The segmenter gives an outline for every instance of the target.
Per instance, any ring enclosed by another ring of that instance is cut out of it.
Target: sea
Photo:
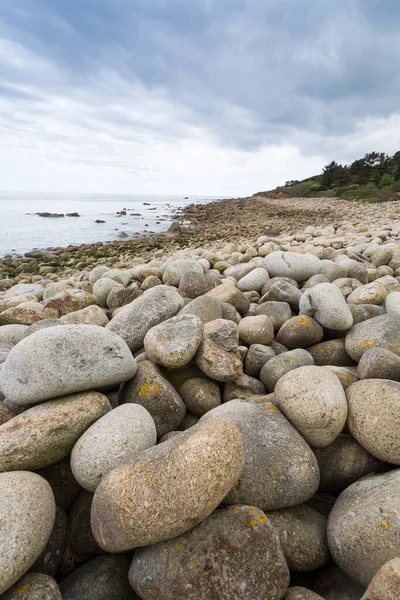
[[[215,197],[193,196],[187,197],[168,195],[91,194],[41,193],[20,193],[0,192],[0,256],[20,254],[36,249],[49,249],[60,246],[77,245],[84,243],[111,242],[122,238],[123,232],[130,236],[123,239],[133,238],[135,234],[166,231],[174,218],[174,211],[192,203],[206,203],[223,198],[221,196]],[[38,212],[60,213],[64,214],[77,212],[80,217],[39,217]],[[126,215],[117,214],[125,209]],[[98,219],[105,223],[95,223]]]

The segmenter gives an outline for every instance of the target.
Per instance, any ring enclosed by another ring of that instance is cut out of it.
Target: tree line
[[[362,158],[356,160],[349,165],[342,165],[332,161],[324,167],[320,179],[321,186],[327,191],[333,188],[351,185],[364,185],[371,183],[380,188],[382,188],[392,185],[395,181],[400,179],[400,150],[391,156],[381,152],[372,152],[368,153]]]

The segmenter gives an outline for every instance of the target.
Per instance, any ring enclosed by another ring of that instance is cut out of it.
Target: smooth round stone
[[[183,400],[189,412],[198,417],[202,416],[209,411],[221,404],[221,393],[218,385],[210,379],[201,377],[194,377],[183,383],[179,389],[179,393]]]
[[[345,346],[345,339],[339,338],[318,343],[307,348],[307,350],[311,355],[316,366],[321,366],[329,365],[343,367],[354,366],[355,364],[351,357],[347,354]]]
[[[275,388],[275,398],[277,406],[312,447],[321,448],[330,444],[342,431],[347,419],[347,404],[345,392],[338,378],[331,372],[323,367],[304,366],[288,373],[279,380]]]
[[[198,261],[192,260],[177,260],[168,264],[163,274],[163,283],[170,286],[178,286],[183,276],[188,273],[196,272],[200,274],[204,274],[204,270],[202,265]]]
[[[108,324],[109,320],[104,311],[100,307],[96,305],[92,305],[81,310],[75,311],[61,317],[60,316],[60,320],[68,324],[86,324],[99,326],[104,327]]]
[[[110,271],[110,267],[108,267],[104,265],[100,265],[98,266],[97,266],[90,272],[89,277],[89,282],[93,284],[108,271]]]
[[[80,494],[74,503],[69,513],[68,540],[70,549],[75,559],[80,562],[84,562],[93,557],[105,554],[95,540],[91,527],[90,517],[93,498],[93,494],[85,490],[80,493]]]
[[[303,290],[314,287],[314,286],[319,284],[322,283],[328,283],[330,282],[328,278],[325,275],[321,274],[317,274],[312,276],[302,285],[302,290]]]
[[[53,528],[56,508],[53,494],[49,484],[39,475],[25,471],[0,473],[0,593],[5,592],[30,568],[40,555],[47,543]]]
[[[392,292],[387,295],[384,305],[387,314],[400,314],[400,292]]]
[[[353,324],[355,325],[371,318],[385,314],[385,310],[384,306],[370,305],[366,304],[360,305],[350,304],[349,307],[351,312],[353,316]]]
[[[179,435],[159,445],[144,451],[134,463],[118,467],[105,476],[96,490],[92,506],[91,524],[95,539],[104,550],[115,553],[168,540],[183,533],[203,520],[214,511],[238,479],[243,469],[244,461],[243,443],[238,428],[228,421],[214,420],[193,427]]]
[[[82,489],[80,485],[76,481],[72,473],[70,466],[70,460],[68,456],[60,461],[38,470],[37,473],[47,480],[51,487],[54,495],[57,507],[65,510],[69,510]]]
[[[320,473],[320,485],[319,489],[322,491],[335,491],[342,490],[350,485],[362,477],[382,471],[385,465],[373,456],[364,448],[350,435],[340,434],[332,443],[324,448],[315,449],[314,452],[318,462]]]
[[[75,287],[74,282],[63,280],[65,281],[60,281],[48,284],[44,290],[43,295],[43,300],[47,300],[60,292],[67,290],[74,289]]]
[[[155,600],[170,598],[176,600],[231,600],[240,596],[240,600],[251,600],[265,598],[280,600],[283,596],[289,582],[289,572],[275,531],[265,514],[256,507],[242,505],[229,507],[215,512],[193,530],[167,542],[140,549],[136,551],[129,573],[129,579],[132,586],[143,600]]]
[[[383,303],[386,297],[386,289],[381,283],[377,282],[373,282],[357,288],[347,297],[347,302],[350,304],[368,304],[379,305]]]
[[[19,324],[28,326],[44,318],[44,309],[43,305],[37,302],[29,301],[3,311],[0,314],[0,326]]]
[[[257,315],[266,315],[272,320],[275,331],[279,330],[282,325],[291,318],[291,314],[292,316],[290,305],[286,302],[268,301],[258,305],[255,310]]]
[[[89,427],[76,443],[72,450],[71,457],[71,466],[73,474],[80,485],[88,491],[94,492],[103,476],[116,467],[122,464],[126,464],[135,460],[141,451],[155,445],[157,441],[156,427],[153,419],[148,411],[138,404],[129,403],[121,405],[109,412]]]
[[[1,596],[2,600],[14,600],[18,597],[18,600],[63,600],[59,587],[53,578],[45,574],[33,572],[26,574],[5,593]]]
[[[272,510],[302,503],[312,497],[319,485],[319,472],[315,457],[305,441],[273,404],[266,402],[233,400],[207,413],[200,422],[216,419],[226,419],[237,426],[242,436],[244,448],[245,464],[242,474],[223,502],[230,504],[252,504],[264,510]]]
[[[139,600],[129,583],[128,576],[130,561],[129,557],[109,555],[95,558],[84,564],[63,580],[60,586],[63,600]]]
[[[197,365],[205,375],[215,380],[224,382],[234,380],[239,376],[243,374],[243,364],[238,355],[234,352],[225,352],[219,345],[206,338],[200,345],[195,358]]]
[[[353,326],[346,336],[345,343],[346,347],[346,351],[357,363],[361,359],[362,355],[371,348],[385,348],[399,356],[400,354],[400,315],[390,314],[385,314],[368,320]]]
[[[316,263],[320,262],[316,256],[309,254],[299,254],[292,252],[287,252],[278,251],[268,254],[264,259],[264,263],[268,272],[271,277],[289,277],[300,283],[307,280],[316,273]]]
[[[144,293],[136,287],[132,287],[137,285],[137,283],[133,283],[127,288],[113,287],[109,293],[106,300],[107,306],[109,310],[113,311],[126,305],[132,302]]]
[[[348,271],[346,267],[342,265],[326,259],[323,259],[315,263],[314,271],[315,273],[324,275],[328,280],[328,282],[332,282],[338,279],[347,277]]]
[[[108,400],[104,395],[94,392],[85,392],[42,403],[33,407],[0,426],[0,472],[24,469],[29,470],[38,469],[56,462],[70,453],[75,443],[88,427],[112,409]]]
[[[360,444],[374,456],[379,459],[394,464],[400,464],[400,438],[398,432],[400,417],[400,383],[383,379],[367,379],[355,383],[346,392],[349,407],[348,426],[352,434]]]
[[[371,582],[361,600],[394,600],[399,597],[400,589],[400,558],[394,558],[382,566]]]
[[[344,277],[346,278],[340,278],[333,281],[332,283],[338,287],[344,297],[346,298],[351,295],[353,291],[362,286],[362,285],[357,279]]]
[[[247,345],[258,344],[269,345],[272,341],[274,337],[274,327],[271,319],[265,315],[258,315],[260,316],[244,317],[238,325],[239,337],[242,342]]]
[[[328,365],[324,366],[337,376],[340,381],[342,385],[344,390],[346,390],[354,383],[359,380],[356,372],[354,372],[354,367],[345,368],[347,367],[340,367],[333,365]]]
[[[226,320],[230,320],[237,324],[240,322],[241,318],[242,318],[240,314],[235,308],[235,307],[230,304],[226,302],[221,302],[222,316],[222,318]]]
[[[13,298],[17,296],[29,294],[33,294],[39,302],[43,297],[44,288],[38,284],[28,283],[30,284],[17,284],[13,286],[7,290],[3,297],[4,299]]]
[[[400,470],[396,469],[388,473],[366,477],[356,482],[344,490],[337,500],[328,519],[328,542],[331,554],[336,564],[352,578],[360,584],[367,587],[380,568],[388,561],[399,556],[400,550],[400,523],[398,517],[400,510]]]
[[[158,286],[145,292],[138,298],[129,304],[123,307],[119,313],[113,317],[107,326],[107,330],[111,331],[119,335],[125,341],[132,352],[136,351],[143,346],[143,342],[146,334],[151,328],[168,319],[176,315],[183,307],[183,299],[176,290],[162,286]]]
[[[352,579],[337,566],[331,566],[324,570],[316,581],[313,589],[326,600],[359,600],[366,589]]]
[[[143,291],[147,291],[147,290],[162,284],[162,280],[155,276],[147,276],[139,288]]]
[[[246,263],[234,265],[228,268],[224,272],[224,277],[233,277],[238,281],[257,268],[257,265],[251,262]]]
[[[400,357],[386,349],[382,348],[371,348],[362,356],[357,367],[357,372],[360,379],[387,379],[396,381],[400,381]]]
[[[0,363],[4,362],[9,353],[14,346],[23,339],[26,332],[30,327],[26,325],[22,325],[17,324],[13,325],[5,325],[0,327]]]
[[[193,271],[183,275],[180,280],[178,290],[181,296],[188,298],[196,298],[202,296],[215,287],[220,284],[221,278],[220,276],[216,276],[208,273],[203,274]]]
[[[195,315],[205,324],[211,321],[222,318],[222,310],[221,303],[206,296],[201,296],[189,302],[178,314],[178,316],[187,315]]]
[[[310,317],[303,315],[299,315],[285,322],[279,330],[276,340],[284,345],[289,349],[306,348],[318,343],[322,339],[324,332],[320,324]]]
[[[190,362],[194,356],[201,342],[203,335],[203,323],[197,316],[188,314],[174,317],[154,327],[147,332],[144,341],[144,345],[145,351],[150,360],[166,368],[182,368]]]
[[[65,552],[67,544],[67,533],[68,519],[64,510],[58,507],[56,509],[54,525],[49,539],[43,551],[31,568],[32,573],[42,573],[51,577],[55,577]]]
[[[66,324],[60,319],[44,319],[33,324],[28,326],[23,337],[27,337],[38,331],[52,327],[63,325]]]
[[[299,586],[293,586],[295,587],[290,587],[287,591],[286,595],[284,596],[284,600],[327,600],[319,595],[312,591],[306,588]],[[338,600],[340,599],[335,599]]]
[[[110,269],[110,270],[102,274],[101,277],[103,279],[105,278],[113,280],[127,287],[132,279],[132,272],[128,269]]]
[[[272,358],[262,367],[260,374],[260,379],[268,391],[273,392],[278,381],[282,377],[287,373],[294,370],[307,365],[313,365],[314,363],[312,356],[305,350],[300,349],[283,352]]]
[[[265,284],[269,279],[269,274],[265,268],[256,268],[242,278],[238,282],[238,289],[243,292],[247,292],[254,291],[260,292]]]
[[[310,571],[323,566],[330,561],[330,555],[328,547],[326,530],[327,522],[326,518],[309,506],[304,504],[265,513],[277,532],[287,563],[291,571],[300,572]]]
[[[305,291],[300,300],[299,308],[301,313],[312,317],[321,325],[326,328],[336,331],[346,331],[352,327],[353,319],[350,309],[339,289],[333,284],[324,283],[316,286]]]
[[[52,398],[99,387],[118,384],[132,378],[136,370],[136,363],[126,344],[119,336],[101,327],[90,325],[64,325],[66,326],[48,328],[25,338],[15,346],[8,356],[0,374],[0,385],[6,397],[11,401],[21,405],[36,403]]]
[[[186,411],[186,407],[182,399],[173,386],[161,373],[155,364],[148,360],[139,361],[137,372],[134,378],[130,381],[124,384],[120,392],[120,404],[131,403],[140,405],[148,411],[153,419],[156,427],[158,439],[170,431],[176,430],[185,416]]]
[[[206,296],[218,300],[222,303],[228,303],[232,305],[241,315],[246,314],[249,309],[250,303],[249,299],[234,285],[230,282],[226,282],[228,283],[223,283],[207,293]]]
[[[266,346],[259,344],[251,344],[245,357],[244,368],[246,374],[252,377],[259,377],[262,368],[267,361],[276,356],[275,352],[270,346]]]
[[[94,283],[93,288],[93,293],[99,306],[103,307],[107,307],[107,300],[109,293],[113,290],[122,290],[126,288],[122,284],[117,282],[114,280],[103,277],[101,277]]]

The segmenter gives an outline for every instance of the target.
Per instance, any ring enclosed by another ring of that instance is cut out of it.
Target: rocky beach
[[[400,201],[373,203],[326,198],[270,198],[258,195],[248,198],[189,205],[178,211],[168,232],[120,240],[33,251],[0,259],[0,599],[38,600],[399,600],[400,588]]]

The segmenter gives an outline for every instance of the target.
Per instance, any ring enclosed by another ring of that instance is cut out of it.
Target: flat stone
[[[117,466],[134,461],[141,451],[155,445],[157,440],[156,426],[149,412],[138,404],[127,403],[119,406],[106,414],[87,429],[74,445],[71,455],[71,466],[73,474],[80,485],[88,491],[94,492],[103,476]]]
[[[271,402],[252,400],[233,400],[209,412],[202,418],[201,422],[217,419],[228,420],[237,426],[243,439],[245,465],[242,473],[223,502],[230,504],[249,504],[259,507],[263,510],[272,510],[302,503],[312,497],[319,485],[319,472],[316,460],[309,446],[277,408]]]
[[[183,307],[183,298],[175,291],[162,286],[158,286],[147,291],[141,296],[125,307],[114,317],[107,326],[107,329],[121,336],[125,341],[130,349],[134,351],[142,347],[146,333],[153,327],[166,320],[176,315]]]
[[[279,380],[275,388],[275,400],[278,407],[312,447],[322,448],[330,444],[341,432],[346,422],[348,410],[345,392],[338,378],[330,371],[324,367],[310,366],[304,366],[288,373]]]
[[[136,551],[129,573],[129,579],[132,586],[143,600],[173,599],[178,600],[215,600],[231,600],[237,597],[240,589],[240,600],[250,600],[265,598],[280,600],[283,596],[289,582],[289,572],[276,534],[266,515],[256,507],[244,506],[232,506],[215,512],[193,530],[165,543],[153,545]]]
[[[309,254],[299,254],[292,252],[275,251],[267,255],[264,259],[264,263],[270,276],[272,277],[283,276],[289,277],[300,283],[307,280],[316,273],[316,263],[320,262],[316,256]]]
[[[70,453],[75,443],[89,426],[111,409],[109,402],[106,397],[99,393],[93,392],[85,392],[54,400],[48,401],[33,407],[0,426],[0,472],[18,470],[31,470],[38,469],[56,462]]]
[[[29,569],[40,555],[47,543],[53,528],[56,508],[53,494],[49,485],[42,477],[33,473],[22,471],[20,472],[0,473],[0,593],[6,592]]]
[[[133,403],[143,406],[151,415],[155,423],[158,438],[160,438],[168,432],[176,430],[185,416],[186,411],[186,407],[182,399],[172,385],[161,373],[155,364],[148,360],[143,360],[137,364],[138,369],[134,378],[123,386],[120,392],[120,404]]]
[[[157,325],[148,331],[144,339],[144,345],[145,351],[150,360],[166,368],[181,368],[190,363],[196,352],[202,340],[203,334],[203,322],[195,315],[186,314],[186,315],[177,316]]]
[[[96,490],[93,502],[91,519],[94,536],[101,547],[108,552],[122,552],[138,547],[162,542],[180,535],[202,521],[214,511],[240,476],[243,468],[243,446],[241,436],[236,426],[227,421],[216,420],[197,425],[177,436],[155,447],[144,451],[134,463],[118,467],[105,476]]]
[[[18,405],[30,404],[73,393],[104,386],[118,384],[132,378],[136,370],[136,364],[126,344],[120,337],[104,328],[91,325],[64,325],[66,326],[47,328],[24,339],[12,349],[5,362],[0,375],[0,385],[6,397]]]

